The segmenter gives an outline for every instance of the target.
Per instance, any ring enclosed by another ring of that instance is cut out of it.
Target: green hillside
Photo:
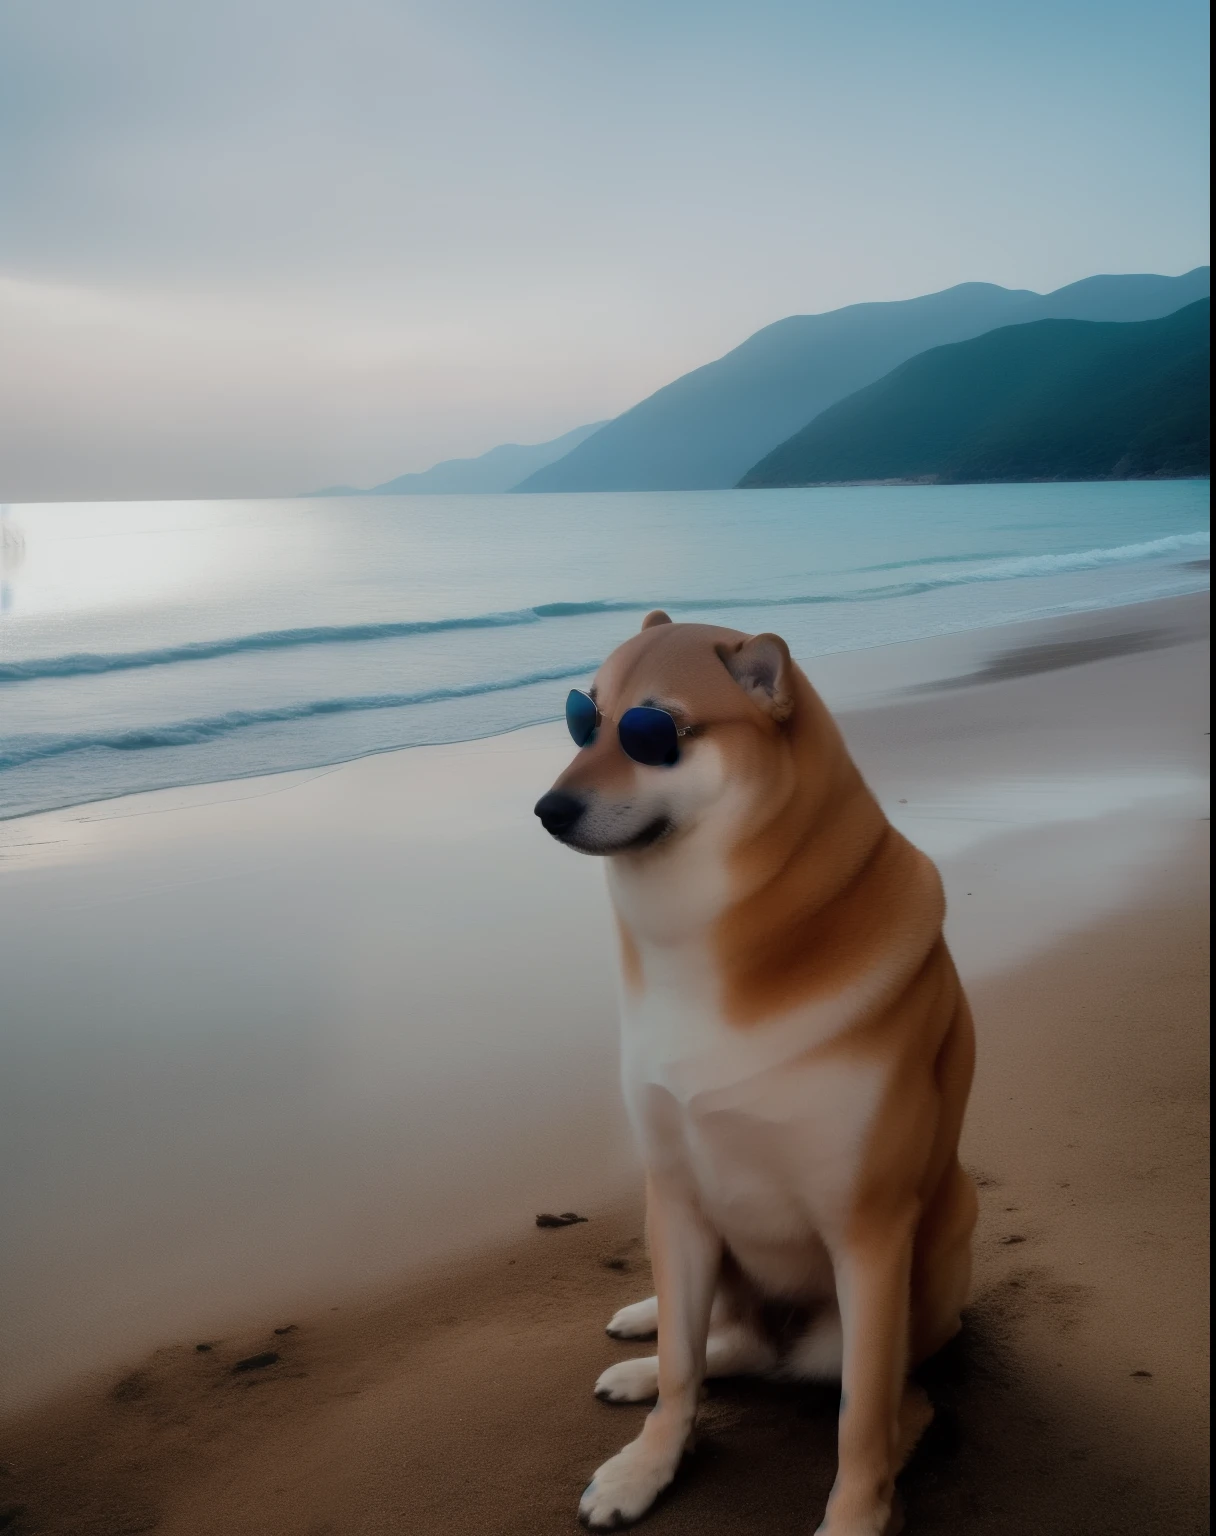
[[[1177,477],[1210,473],[1209,401],[1210,301],[1204,298],[1164,318],[1126,324],[1052,319],[1010,326],[919,354],[876,382],[833,405],[758,462],[739,483],[743,488],[867,481],[967,482]]]
[[[1210,293],[1210,270],[1203,266],[1176,278],[1150,274],[1097,275],[1045,294],[974,282],[908,300],[856,304],[819,314],[790,316],[760,330],[724,356],[674,380],[604,426],[559,459],[515,485],[522,492],[710,489],[733,487],[753,465],[817,415],[927,349],[972,339],[999,327],[1048,319],[1135,322],[1166,316]]]

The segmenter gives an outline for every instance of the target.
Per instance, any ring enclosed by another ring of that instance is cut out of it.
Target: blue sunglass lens
[[[580,748],[588,744],[595,731],[599,718],[598,709],[593,699],[587,694],[578,690],[571,690],[567,697],[565,713],[567,726],[572,739]]]
[[[619,738],[622,749],[633,761],[650,766],[671,766],[677,762],[679,755],[679,743],[676,726],[672,716],[665,711],[647,707],[636,707],[626,711],[619,722]]]

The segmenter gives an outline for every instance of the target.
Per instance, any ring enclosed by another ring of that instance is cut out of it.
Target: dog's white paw
[[[598,1469],[580,1500],[579,1517],[583,1525],[592,1530],[615,1530],[633,1524],[648,1510],[658,1495],[672,1480],[679,1460],[646,1445],[639,1439],[632,1442]]]
[[[595,1387],[595,1395],[602,1400],[616,1403],[639,1402],[654,1398],[658,1391],[658,1357],[644,1357],[620,1362],[606,1369],[597,1380]]]
[[[653,1296],[642,1301],[622,1308],[611,1319],[606,1330],[610,1336],[620,1339],[646,1339],[654,1336],[657,1332],[658,1320],[657,1298]]]

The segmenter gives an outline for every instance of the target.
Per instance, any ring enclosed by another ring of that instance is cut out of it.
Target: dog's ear
[[[766,713],[778,723],[788,719],[793,710],[792,663],[786,642],[775,634],[765,633],[731,644],[721,644],[714,649],[734,679]]]
[[[668,614],[661,610],[656,609],[648,613],[643,620],[641,627],[642,631],[661,625],[673,623]]]

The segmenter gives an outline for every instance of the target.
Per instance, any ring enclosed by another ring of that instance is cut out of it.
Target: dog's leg
[[[908,1432],[901,1430],[908,1355],[910,1272],[915,1215],[911,1212],[870,1222],[834,1255],[843,1335],[842,1394],[840,1415],[838,1472],[820,1532],[825,1536],[883,1536],[891,1519],[895,1477]]]
[[[777,1353],[769,1341],[745,1322],[730,1322],[712,1329],[707,1340],[705,1378],[766,1374],[777,1364]],[[596,1382],[595,1395],[604,1401],[617,1403],[647,1401],[658,1393],[659,1356],[649,1356],[622,1361],[605,1370]]]
[[[899,1435],[895,1455],[895,1467],[897,1472],[903,1469],[923,1435],[933,1421],[935,1412],[927,1394],[921,1386],[909,1383],[904,1390],[899,1416]]]
[[[658,1296],[651,1296],[637,1303],[632,1304],[618,1310],[607,1325],[606,1331],[611,1337],[621,1340],[644,1340],[656,1337],[658,1326]],[[720,1287],[715,1294],[710,1316],[711,1341],[713,1334],[730,1319],[730,1308]]]
[[[637,1520],[673,1478],[691,1434],[705,1363],[709,1319],[721,1257],[721,1243],[683,1192],[671,1190],[652,1179],[648,1181],[647,1220],[658,1301],[658,1399],[637,1438],[597,1470],[580,1503],[580,1519],[591,1529],[615,1529]]]

